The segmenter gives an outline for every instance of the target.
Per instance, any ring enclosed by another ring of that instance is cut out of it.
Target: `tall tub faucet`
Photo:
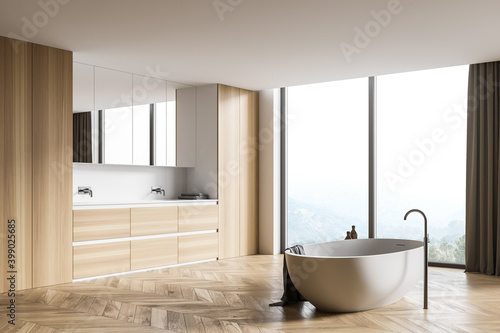
[[[415,209],[411,209],[405,214],[404,219],[405,220],[406,220],[408,215],[413,212],[415,212],[419,213],[423,216],[424,220],[424,309],[428,309],[428,250],[429,236],[427,232],[427,220],[426,216],[421,210]]]

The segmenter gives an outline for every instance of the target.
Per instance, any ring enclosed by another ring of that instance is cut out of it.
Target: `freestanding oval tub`
[[[367,310],[384,306],[395,302],[404,296],[423,277],[424,243],[420,241],[395,239],[356,239],[304,245],[304,255],[292,254],[288,249],[285,253],[287,266],[292,282],[301,294],[318,309],[327,312],[353,312]]]

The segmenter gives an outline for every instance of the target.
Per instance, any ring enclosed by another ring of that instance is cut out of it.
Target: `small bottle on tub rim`
[[[351,237],[351,232],[349,231],[347,231],[347,236],[346,234],[345,240],[349,239],[353,239]]]
[[[350,233],[351,239],[356,239],[358,238],[357,235],[358,237],[357,233],[355,229],[355,225],[352,225],[352,229]]]

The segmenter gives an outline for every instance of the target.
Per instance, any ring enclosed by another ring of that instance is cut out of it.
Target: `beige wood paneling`
[[[207,234],[195,235],[179,236],[179,263],[183,263],[202,260],[210,259],[218,257],[218,233],[211,233]]]
[[[240,256],[254,254],[258,254],[258,92],[240,89],[240,154],[239,159],[240,163],[239,184],[239,218],[240,224],[239,228]]]
[[[71,266],[72,262],[71,250],[72,246],[72,154],[72,56],[71,52],[39,45],[33,43],[33,178],[33,287],[70,282],[72,278]]]
[[[134,270],[150,268],[163,266],[177,264],[178,260],[178,241],[177,237],[167,237],[163,238],[159,238],[138,240],[131,240],[131,269]]]
[[[30,43],[18,41],[0,36],[0,179],[1,183],[0,188],[0,261],[2,269],[0,283],[0,293],[9,289],[9,283],[4,275],[10,275],[7,271],[9,267],[7,247],[8,238],[7,221],[15,218],[15,239],[10,235],[10,241],[15,240],[15,254],[15,260],[16,290],[32,288],[32,83],[32,47]]]
[[[123,272],[130,270],[130,241],[125,241],[123,242],[118,242],[102,244],[97,244],[77,246],[73,247],[74,259],[74,279]]]
[[[6,70],[10,64],[6,61],[8,50],[5,45],[8,41],[5,37],[0,37],[0,183],[0,222],[4,222],[0,226],[0,244],[7,244],[7,224],[5,223],[9,218],[10,213],[7,212],[7,198],[9,197],[6,191],[7,162],[6,155],[7,136],[5,135],[6,113],[6,109],[5,105],[9,95],[6,91],[7,84],[6,83]],[[0,247],[0,267],[4,268],[8,268],[7,259],[7,248],[5,245]],[[3,270],[0,274],[0,293],[6,292],[9,288],[9,283],[6,279],[6,274]]]
[[[232,87],[218,84],[218,89],[218,156],[218,186],[220,242],[219,254],[220,258],[227,258],[239,256],[239,142],[240,138],[239,127],[239,117],[240,97],[239,89]]]
[[[158,234],[173,233],[177,232],[178,228],[177,218],[178,216],[177,207],[155,207],[149,208],[131,208],[131,236],[138,236],[151,235]]]
[[[130,237],[130,208],[122,208],[118,209],[103,209],[81,210],[73,210],[73,241],[82,241],[106,239],[126,237]]]
[[[218,228],[218,205],[211,205],[209,206],[179,206],[179,232],[199,231],[206,230],[213,230]]]

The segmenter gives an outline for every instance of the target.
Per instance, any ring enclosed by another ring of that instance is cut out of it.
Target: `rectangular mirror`
[[[162,136],[166,132],[166,128],[161,120],[161,115],[158,120],[156,117],[157,111],[167,100],[167,82],[160,79],[138,75],[134,75],[133,100],[134,128],[134,140],[133,153],[134,159],[133,164],[140,165],[166,165],[162,160],[162,156],[157,156],[157,151],[163,153],[162,149],[163,145]]]
[[[163,80],[74,62],[74,100],[73,139],[74,163],[92,163],[138,165],[178,166],[178,154],[181,154],[181,161],[185,161],[184,154],[181,150],[189,147],[185,142],[195,142],[195,108],[196,88],[187,85]],[[178,89],[191,88],[191,94],[180,94],[193,100],[183,104],[189,105],[187,112],[184,108],[179,118],[176,101]],[[195,166],[185,163],[179,166]],[[180,132],[178,131],[180,121]]]
[[[107,164],[120,164],[131,165],[133,160],[132,157],[132,139],[133,121],[132,112],[130,107],[121,107],[102,110],[98,111],[103,113],[103,125],[100,129],[101,131],[102,163]]]
[[[130,165],[133,161],[132,149],[133,127],[132,102],[132,96],[133,78],[132,74],[103,68],[95,67],[95,109],[103,113],[102,122],[100,128],[100,136],[103,141],[99,144],[102,148],[102,159],[100,162],[106,164],[125,164]]]
[[[133,157],[132,164],[137,165],[153,165],[153,162],[151,158],[151,137],[150,139],[151,132],[150,130],[151,104],[144,104],[142,105],[134,105],[132,115],[133,113],[133,126],[132,155]]]

